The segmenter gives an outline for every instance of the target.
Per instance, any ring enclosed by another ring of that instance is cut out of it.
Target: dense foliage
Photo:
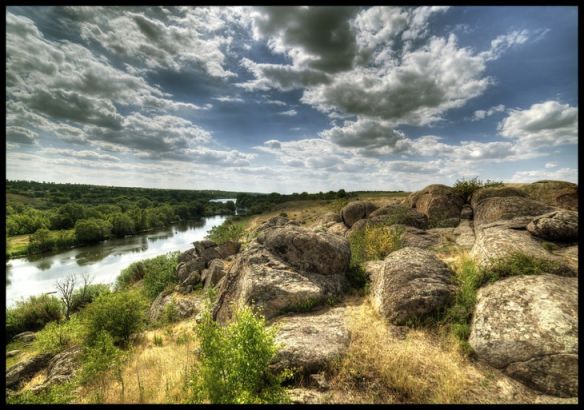
[[[87,341],[90,345],[92,340],[96,340],[101,331],[105,331],[112,337],[114,344],[122,346],[127,346],[132,335],[142,330],[146,321],[146,311],[149,305],[140,292],[134,291],[120,291],[101,295],[84,309],[84,317],[86,321],[87,329]]]
[[[267,328],[263,317],[253,313],[250,307],[246,307],[238,311],[233,321],[224,327],[212,320],[210,304],[203,313],[202,320],[195,329],[200,341],[200,352],[191,383],[193,401],[197,403],[205,402],[216,403],[279,403],[287,400],[284,390],[280,385],[289,372],[276,375],[271,372],[268,366],[277,352],[274,328]]]
[[[227,219],[223,224],[213,227],[209,232],[207,237],[218,244],[222,244],[228,241],[240,241],[245,233],[246,222],[240,220],[236,217],[232,219]]]
[[[80,221],[87,221],[80,226],[82,238],[78,238],[80,242],[98,241],[110,236],[121,237],[152,228],[160,227],[182,220],[195,219],[203,216],[219,214],[233,214],[235,207],[233,203],[222,203],[209,200],[216,198],[235,197],[235,192],[176,190],[113,187],[89,185],[44,183],[28,181],[6,181],[7,202],[6,213],[6,229],[9,236],[36,233],[39,229],[58,230],[74,229]],[[56,245],[47,243],[36,249],[41,250],[53,247]],[[48,239],[46,233],[42,233],[44,239]]]
[[[332,200],[340,198],[344,198],[355,195],[350,193],[347,193],[342,189],[336,192],[332,191],[325,193],[321,192],[312,194],[306,192],[289,194],[289,195],[276,193],[264,194],[259,194],[239,193],[236,197],[237,201],[236,202],[237,208],[249,214],[255,214],[273,210],[276,205],[287,201],[310,200]]]
[[[470,179],[462,178],[457,180],[453,186],[454,190],[460,193],[466,201],[469,201],[473,193],[478,189],[483,188],[503,185],[504,183],[495,181],[488,180],[484,181],[484,182],[477,177],[469,178]]]
[[[126,289],[139,280],[143,280],[144,292],[149,298],[154,299],[163,290],[168,286],[176,282],[175,270],[178,263],[178,258],[179,252],[172,252],[165,255],[161,255],[157,257],[140,261],[133,263],[123,270],[116,280],[116,289]]]
[[[61,320],[63,313],[63,307],[61,301],[56,297],[44,294],[39,296],[32,296],[25,300],[16,302],[14,307],[6,309],[6,337],[8,341],[17,334],[26,331],[36,331],[42,329],[48,322]]]

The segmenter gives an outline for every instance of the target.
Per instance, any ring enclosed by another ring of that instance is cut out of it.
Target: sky
[[[531,182],[548,178],[577,182],[578,107],[577,6],[467,7],[338,7],[6,7],[6,170],[8,179],[181,189],[216,189],[252,192],[314,192],[335,190],[417,190],[432,183],[453,184],[457,179],[474,177],[509,182]]]

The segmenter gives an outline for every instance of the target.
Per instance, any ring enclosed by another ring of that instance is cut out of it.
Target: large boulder
[[[52,358],[50,360],[47,367],[47,373],[45,381],[41,384],[31,388],[31,392],[36,393],[43,391],[54,385],[63,383],[71,379],[75,374],[79,367],[80,363],[79,363],[82,353],[82,348],[79,346],[74,346],[66,350],[57,354]]]
[[[292,225],[299,226],[298,222],[291,220],[286,217],[282,216],[275,216],[265,221],[253,230],[256,235],[267,230],[278,227],[283,227],[288,225]]]
[[[530,198],[543,202],[551,206],[577,211],[578,209],[578,187],[576,184],[564,181],[558,181],[546,180],[532,183],[521,187],[522,190],[528,194]]]
[[[387,225],[394,224],[401,224],[415,227],[421,229],[426,229],[429,221],[425,215],[413,209],[401,205],[393,204],[395,205],[390,205],[377,209],[370,214],[367,220],[361,220],[364,221],[371,221],[374,223],[383,221],[383,223]]]
[[[347,240],[331,234],[314,232],[295,226],[277,228],[268,230],[258,237],[258,242],[263,243],[266,248],[284,261],[296,268],[304,271],[317,273],[325,275],[338,274],[344,274],[347,270],[350,258],[350,248]]]
[[[412,247],[406,247],[392,253],[384,259],[383,270],[377,269],[371,269],[371,300],[373,306],[379,314],[393,324],[403,325],[410,321],[438,312],[450,303],[456,290],[453,273],[446,265],[431,252],[423,249]]]
[[[260,243],[254,240],[247,249],[238,254],[232,266],[220,283],[218,290],[218,297],[213,310],[213,317],[223,324],[232,318],[234,310],[245,305],[251,305],[261,312],[268,319],[292,311],[306,311],[325,303],[331,298],[339,298],[347,284],[345,274],[348,267],[348,261],[344,252],[336,256],[342,260],[346,261],[346,265],[342,267],[338,260],[333,259],[333,253],[329,254],[332,266],[337,266],[334,270],[314,260],[312,252],[306,262],[301,261],[302,253],[298,250],[298,258],[291,258],[300,266],[316,268],[327,273],[323,274],[316,271],[306,271],[292,265],[270,251]],[[303,249],[307,242],[301,238],[299,249]],[[279,255],[288,255],[290,252],[280,252]]]
[[[469,342],[479,358],[500,369],[510,376],[536,389],[548,394],[566,397],[576,396],[578,391],[578,279],[546,274],[534,276],[518,276],[505,279],[480,289],[477,296],[477,302],[471,325],[471,331]]]
[[[338,213],[332,212],[328,212],[319,218],[319,224],[324,225],[332,222],[333,223],[338,223],[342,222],[342,218],[341,217]]]
[[[527,230],[533,234],[541,238],[552,241],[565,242],[572,242],[578,240],[578,212],[566,210],[559,210],[547,214],[541,215],[533,219],[527,226]]]
[[[427,186],[421,190],[410,195],[407,200],[411,208],[415,208],[419,212],[425,215],[428,219],[430,225],[435,226],[456,226],[460,218],[460,214],[465,201],[462,195],[452,188],[445,185],[437,184]]]
[[[553,211],[553,208],[541,202],[533,200],[528,198],[516,196],[510,196],[508,197],[492,197],[481,200],[477,205],[474,212],[474,225],[478,226],[491,223],[496,221],[512,219],[517,217],[528,216],[535,217]]]
[[[473,258],[479,267],[486,268],[492,263],[500,259],[503,259],[514,254],[521,254],[538,259],[554,262],[557,267],[554,272],[549,272],[556,274],[568,276],[575,276],[578,271],[573,269],[570,262],[564,258],[553,253],[545,247],[541,240],[530,234],[525,228],[531,219],[530,217],[520,217],[506,221],[500,221],[485,225],[479,229],[475,229],[476,239],[470,253]]]
[[[273,361],[272,367],[279,370],[290,369],[296,374],[306,376],[326,369],[334,361],[342,356],[348,348],[350,341],[350,333],[345,322],[345,307],[336,307],[328,310],[314,313],[282,317],[275,322],[277,329],[276,342],[282,345]]]
[[[345,224],[341,222],[342,223],[335,223],[327,227],[326,230],[327,233],[335,235],[345,237],[349,230]]]
[[[224,259],[230,256],[234,255],[240,251],[241,245],[239,242],[229,240],[217,246],[217,250],[220,256],[220,258]]]
[[[18,363],[6,370],[6,389],[18,390],[23,384],[29,380],[38,372],[43,369],[48,365],[49,361],[53,355],[48,353],[41,353]]]
[[[370,213],[377,209],[376,205],[370,202],[364,201],[354,201],[345,206],[341,211],[341,217],[343,222],[346,226],[350,228],[355,222],[361,219],[368,217]]]
[[[472,209],[476,211],[478,204],[482,201],[488,198],[499,197],[528,197],[527,193],[522,190],[518,188],[505,186],[495,186],[493,187],[489,187],[481,188],[475,191],[472,195],[470,202]]]

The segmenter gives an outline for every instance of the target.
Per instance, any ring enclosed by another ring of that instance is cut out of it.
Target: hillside
[[[473,182],[455,186],[431,185],[413,193],[360,192],[346,198],[299,200],[278,203],[271,211],[256,215],[233,217],[188,251],[139,262],[123,271],[113,292],[105,291],[87,300],[68,320],[16,336],[6,345],[8,402],[133,403],[182,403],[214,400],[199,399],[197,387],[206,350],[204,327],[211,333],[211,320],[225,329],[240,321],[239,309],[249,306],[263,318],[274,334],[277,350],[271,359],[268,374],[287,371],[284,393],[293,403],[577,403],[578,327],[577,306],[578,242],[578,186],[560,181],[543,181],[531,184],[484,184]],[[106,333],[94,333],[101,346],[87,342],[95,324]],[[126,333],[119,333],[119,323],[142,323]],[[212,305],[206,309],[204,300],[211,289]],[[250,331],[255,321],[240,330]],[[253,395],[241,400],[256,401]]]

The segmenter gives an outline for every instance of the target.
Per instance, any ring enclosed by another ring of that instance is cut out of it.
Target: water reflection
[[[22,258],[12,259],[7,263],[7,286],[6,291],[7,305],[12,305],[17,299],[55,290],[55,281],[64,277],[68,274],[85,272],[95,277],[94,283],[113,283],[121,270],[130,264],[139,260],[150,258],[173,251],[183,251],[191,247],[194,241],[203,239],[209,229],[222,223],[227,218],[221,215],[204,219],[177,224],[167,228],[129,237],[109,240],[96,245],[62,251],[57,253],[40,255]]]

